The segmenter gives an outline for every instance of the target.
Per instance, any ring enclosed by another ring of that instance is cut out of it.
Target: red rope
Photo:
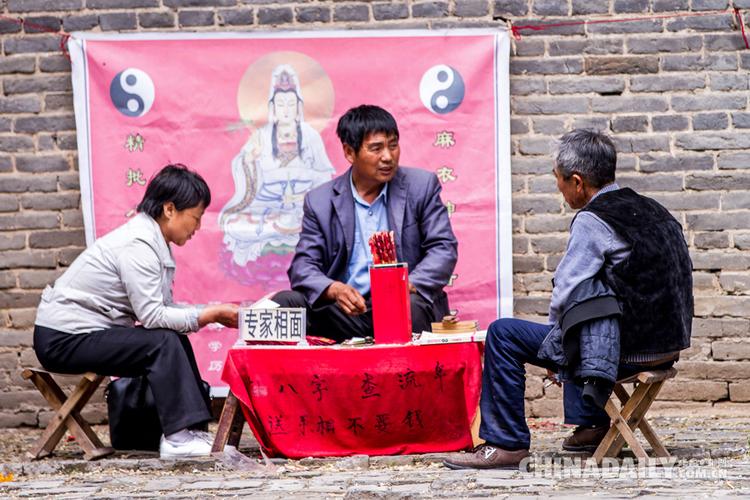
[[[750,49],[750,45],[747,38],[745,30],[745,26],[743,16],[741,12],[738,7],[737,9],[735,6],[734,11],[735,15],[737,18],[741,28],[741,32],[746,48],[746,49]]]
[[[708,11],[706,12],[639,17],[619,19],[609,19],[589,20],[546,24],[544,25],[523,25],[519,26],[511,25],[511,33],[517,41],[521,39],[521,30],[544,31],[551,28],[595,24],[617,23],[643,21],[658,19],[669,19],[673,18],[705,16],[731,12],[733,11]],[[70,37],[69,34],[59,29],[55,30],[46,26],[40,24],[29,22],[20,18],[13,18],[5,16],[0,16],[0,19],[12,22],[22,26],[27,26],[38,31],[50,33],[60,33],[60,50],[66,57],[71,58],[67,49],[67,42]],[[741,32],[746,48],[750,50],[750,45],[746,34],[744,21],[742,13],[739,8],[734,7],[733,12],[738,21],[741,28]]]
[[[62,53],[70,60],[70,55],[67,49],[67,42],[71,35],[59,29],[53,29],[43,25],[26,21],[25,19],[19,18],[15,18],[4,16],[0,16],[0,20],[10,21],[21,26],[28,27],[38,31],[46,32],[47,33],[60,34],[60,39],[59,46]]]
[[[67,43],[70,38],[71,35],[63,32],[60,37],[60,49],[63,54],[70,60],[70,56],[69,52],[67,48]]]
[[[699,12],[680,14],[674,14],[617,19],[603,19],[578,21],[555,23],[540,25],[531,25],[511,26],[511,30],[512,34],[517,41],[521,39],[521,30],[542,31],[557,27],[563,27],[596,24],[616,23],[655,20],[656,19],[665,19],[685,17],[692,17],[731,13],[732,11],[723,10],[721,11],[715,11]],[[741,13],[738,8],[734,8],[734,14],[738,17],[742,30],[743,37],[747,48],[750,48],[745,33],[744,24]]]

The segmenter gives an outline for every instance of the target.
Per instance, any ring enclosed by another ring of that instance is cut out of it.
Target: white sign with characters
[[[261,342],[294,342],[299,344],[306,345],[306,310],[302,308],[241,308],[239,321],[241,337],[244,341]]]

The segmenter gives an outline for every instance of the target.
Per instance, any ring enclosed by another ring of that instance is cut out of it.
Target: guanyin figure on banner
[[[234,158],[231,165],[236,192],[220,211],[219,224],[224,234],[223,260],[225,271],[239,282],[245,284],[262,284],[269,289],[288,286],[285,272],[291,260],[301,229],[304,196],[311,189],[331,179],[335,172],[326,152],[320,134],[304,120],[304,100],[298,74],[290,64],[278,64],[272,71],[267,103],[267,123],[257,128],[253,127],[250,137],[242,149]]]

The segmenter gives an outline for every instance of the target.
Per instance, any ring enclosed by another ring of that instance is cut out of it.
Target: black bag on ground
[[[119,450],[135,450],[158,451],[161,437],[163,433],[154,398],[146,376],[130,378],[124,377],[110,382],[105,391],[105,397],[107,404],[110,433],[110,439],[112,447]],[[210,408],[210,387],[206,382],[202,381],[204,396]]]

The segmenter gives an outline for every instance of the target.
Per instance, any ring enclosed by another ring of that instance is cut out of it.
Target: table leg
[[[245,420],[238,400],[230,390],[225,402],[219,421],[219,424],[211,452],[216,452],[223,451],[227,444],[237,447],[239,444]]]

